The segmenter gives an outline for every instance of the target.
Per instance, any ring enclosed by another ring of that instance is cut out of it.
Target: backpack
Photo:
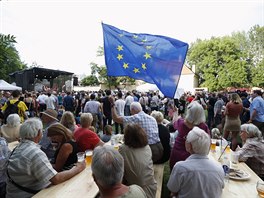
[[[18,112],[19,110],[18,105],[20,101],[17,101],[13,104],[10,103],[10,101],[7,102],[7,107],[4,112],[3,115],[4,119],[3,120],[4,124],[6,124],[6,120],[9,115],[12,114],[19,114]]]

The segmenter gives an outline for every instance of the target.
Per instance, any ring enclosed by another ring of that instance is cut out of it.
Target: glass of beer
[[[210,149],[212,152],[216,152],[216,139],[211,139],[211,144]]]
[[[89,166],[91,165],[93,152],[92,150],[87,150],[85,151],[86,159],[86,165]]]
[[[262,181],[258,181],[256,187],[259,197],[264,198],[264,182]]]

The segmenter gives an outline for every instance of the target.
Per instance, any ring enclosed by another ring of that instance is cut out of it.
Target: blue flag
[[[128,76],[135,79],[142,80],[149,83],[155,84],[166,97],[174,98],[174,97],[188,49],[188,44],[178,40],[164,36],[145,34],[140,34],[130,33],[107,24],[102,24],[103,28],[105,61],[108,76]]]

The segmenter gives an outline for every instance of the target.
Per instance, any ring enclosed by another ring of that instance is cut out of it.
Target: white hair
[[[132,102],[130,106],[130,111],[134,110],[136,113],[137,113],[141,111],[142,111],[142,107],[140,103],[138,102]]]
[[[204,155],[208,155],[210,147],[210,138],[208,134],[203,130],[198,127],[194,127],[188,134],[186,140],[189,143],[191,143],[193,151],[196,154]]]
[[[17,114],[11,114],[7,117],[6,121],[8,126],[12,127],[16,127],[20,125],[20,120],[21,122],[19,115]]]
[[[163,123],[161,122],[165,119],[164,118],[163,114],[159,111],[154,110],[153,112],[152,110],[151,116],[155,118],[158,124],[159,123]]]
[[[38,118],[29,118],[21,125],[20,130],[20,137],[23,139],[32,139],[36,137],[37,137],[39,130],[42,134],[43,126],[43,125],[40,119]]]
[[[240,131],[244,131],[248,134],[249,138],[253,138],[256,137],[260,139],[261,139],[262,135],[261,131],[258,129],[258,127],[252,124],[243,124],[243,126],[242,124],[240,128],[242,130]]]
[[[186,120],[194,125],[199,125],[200,123],[204,123],[206,119],[205,116],[204,110],[202,106],[203,105],[201,105],[196,101],[194,101],[190,103],[187,107],[187,113],[185,118]]]
[[[91,113],[82,113],[80,117],[80,123],[82,127],[84,127],[91,126],[93,119],[93,117]]]
[[[103,145],[105,146],[99,146],[94,149],[93,154],[93,158],[91,168],[94,176],[99,184],[105,187],[112,187],[119,183],[122,183],[122,181],[124,173],[124,160],[121,154],[111,146],[107,145]]]

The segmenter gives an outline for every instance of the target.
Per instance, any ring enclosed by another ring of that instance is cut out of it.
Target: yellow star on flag
[[[133,35],[133,38],[136,39],[139,37],[137,35]]]
[[[145,48],[148,50],[152,49],[152,46],[146,46]]]
[[[129,66],[128,67],[129,63],[124,63],[123,66],[123,68],[127,69]]]
[[[145,42],[147,42],[147,39],[142,39],[143,44]]]
[[[151,54],[150,54],[146,52],[144,55],[145,59],[151,58]]]
[[[123,50],[123,46],[122,45],[118,45],[117,49],[118,51],[122,51]]]
[[[117,58],[120,62],[121,59],[123,59],[123,55],[122,54],[118,54]]]
[[[139,73],[139,69],[138,68],[134,68],[133,72],[135,73]]]
[[[147,69],[146,64],[147,63],[143,63],[141,64],[142,68],[142,69],[146,70]]]

